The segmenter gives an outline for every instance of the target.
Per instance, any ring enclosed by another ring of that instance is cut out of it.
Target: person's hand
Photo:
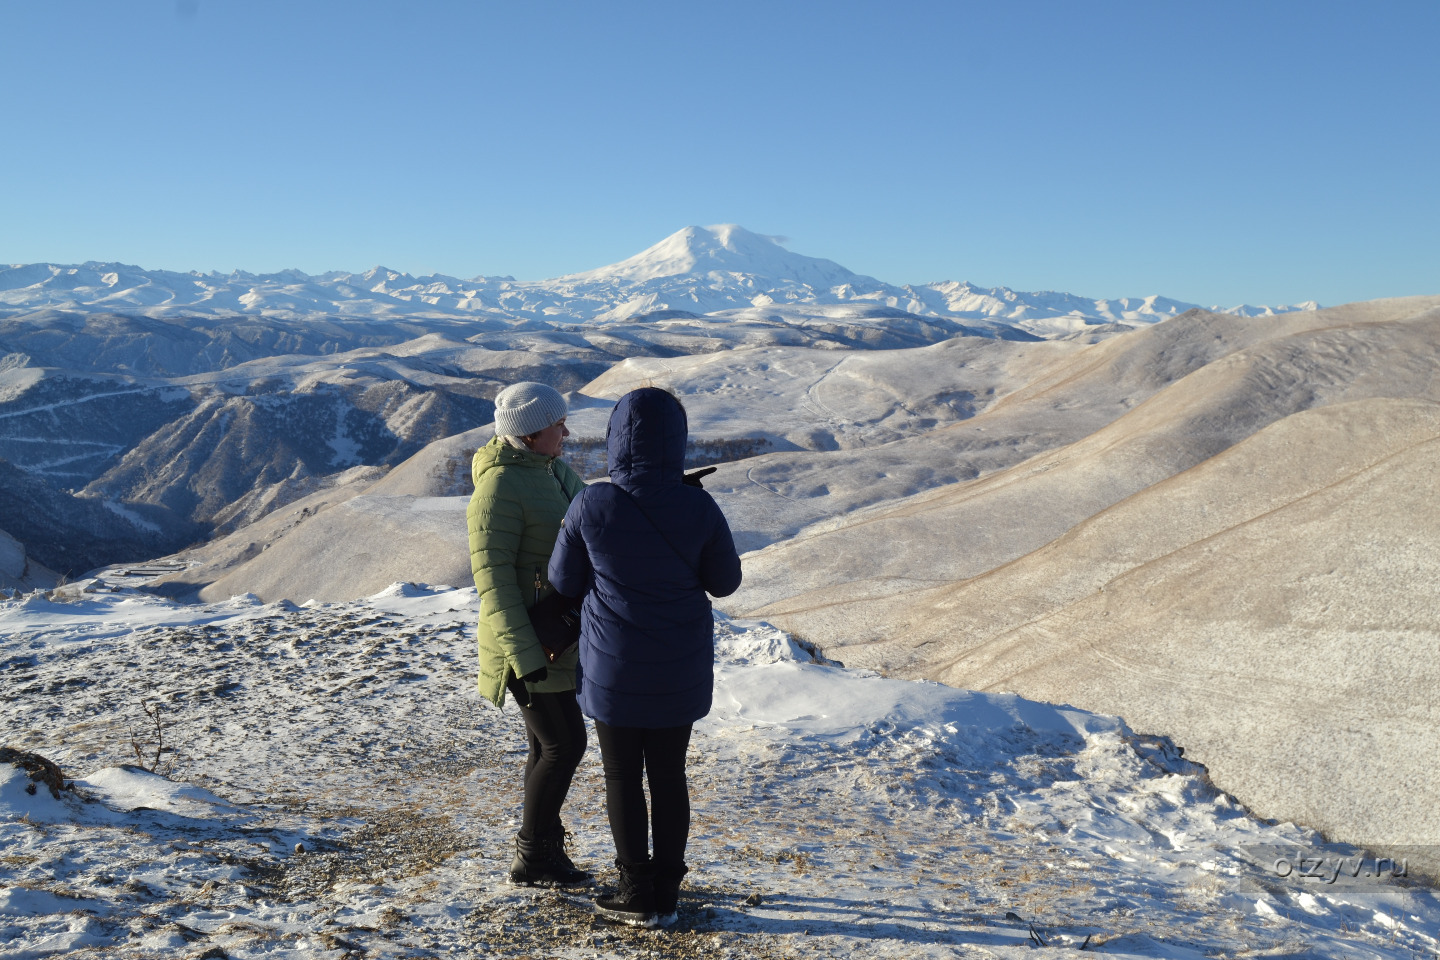
[[[520,678],[523,682],[530,683],[538,683],[544,681],[548,675],[548,669],[543,666]]]
[[[696,470],[684,475],[683,480],[684,484],[703,489],[702,478],[717,471],[718,467],[711,466]]]

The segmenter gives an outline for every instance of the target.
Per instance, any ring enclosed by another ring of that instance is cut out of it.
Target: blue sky
[[[377,263],[408,272],[545,278],[617,261],[688,225],[728,222],[790,238],[789,247],[895,283],[952,280],[1107,297],[1159,294],[1207,304],[1343,301],[1440,292],[1440,2],[993,2],[533,3],[222,0],[0,0],[0,130],[0,262],[115,260],[169,270],[362,270]]]

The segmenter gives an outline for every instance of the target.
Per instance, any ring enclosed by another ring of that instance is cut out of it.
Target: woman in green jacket
[[[531,625],[527,609],[552,589],[545,580],[548,561],[568,505],[585,484],[559,457],[565,436],[566,401],[556,390],[542,383],[522,382],[503,389],[496,397],[496,437],[475,454],[472,467],[475,490],[466,513],[472,569],[480,601],[478,640],[480,694],[502,707],[507,690],[517,701],[527,729],[529,754],[525,769],[523,818],[509,879],[516,884],[576,885],[590,882],[591,875],[576,868],[565,853],[561,808],[585,748],[585,728],[575,695],[575,646],[551,664]]]

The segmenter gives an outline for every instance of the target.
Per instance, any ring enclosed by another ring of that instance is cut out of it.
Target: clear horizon
[[[11,144],[0,159],[0,262],[112,261],[183,272],[363,271],[378,264],[408,273],[545,279],[620,261],[688,225],[728,223],[789,238],[788,248],[894,284],[954,281],[1110,299],[1158,294],[1201,305],[1331,303],[1440,292],[1440,179],[1433,174],[1440,86],[1430,65],[1440,6],[1410,1],[1365,8],[1336,3],[1169,5],[976,4],[740,3],[707,10],[642,2],[622,8],[435,3],[407,7],[370,0],[299,7],[261,0],[239,7],[202,0],[157,0],[125,5],[88,3],[0,7]]]

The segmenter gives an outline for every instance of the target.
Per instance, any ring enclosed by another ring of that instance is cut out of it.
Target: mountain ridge
[[[897,285],[853,272],[834,261],[797,254],[770,238],[730,223],[706,227],[688,226],[631,257],[606,266],[534,282],[480,275],[466,280],[441,274],[417,276],[378,265],[360,273],[332,271],[312,276],[294,268],[267,274],[151,270],[116,262],[90,261],[77,265],[38,263],[0,266],[0,319],[46,310],[135,313],[156,318],[247,315],[285,319],[354,318],[540,321],[548,324],[610,322],[677,310],[701,316],[742,317],[761,311],[810,315],[821,308],[842,305],[886,307],[925,317],[1003,323],[1040,336],[1066,335],[1102,324],[1146,325],[1200,306],[1157,295],[1098,299],[1052,291],[1026,292],[953,280]],[[1212,311],[1254,316],[1319,308],[1314,301],[1291,305],[1212,307]]]

